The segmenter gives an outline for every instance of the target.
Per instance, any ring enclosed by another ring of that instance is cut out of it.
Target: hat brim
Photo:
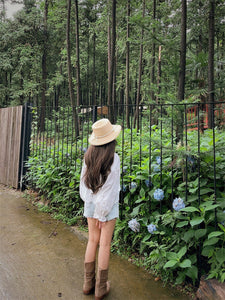
[[[112,125],[113,129],[111,133],[109,135],[99,138],[101,137],[95,137],[94,133],[93,132],[89,138],[89,142],[91,145],[98,146],[106,144],[116,139],[120,133],[121,129],[121,125]]]

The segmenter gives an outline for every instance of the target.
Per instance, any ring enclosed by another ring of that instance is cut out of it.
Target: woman
[[[90,146],[85,154],[84,161],[81,173],[80,186],[80,195],[84,203],[84,216],[87,218],[89,235],[85,256],[84,267],[84,278],[83,293],[87,295],[95,291],[95,300],[102,300],[109,292],[108,271],[112,236],[115,227],[116,219],[119,215],[119,202],[120,180],[120,161],[119,156],[115,153],[116,139],[121,130],[121,125],[112,125],[108,119],[101,119],[92,125],[93,132],[89,139]],[[97,277],[95,281],[95,268],[96,252],[99,244]]]

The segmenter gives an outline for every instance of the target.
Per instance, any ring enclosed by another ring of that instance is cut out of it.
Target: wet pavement
[[[52,300],[56,299],[71,300],[88,300],[94,299],[94,295],[86,296],[82,294],[83,274],[83,259],[87,240],[85,235],[76,230],[75,232],[68,226],[51,218],[48,214],[40,212],[25,199],[19,191],[11,190],[0,185],[0,300]],[[164,287],[161,281],[156,281],[148,273],[116,255],[111,254],[109,277],[111,284],[111,290],[109,295],[104,299],[113,300],[173,300],[183,300],[190,299],[171,288]]]

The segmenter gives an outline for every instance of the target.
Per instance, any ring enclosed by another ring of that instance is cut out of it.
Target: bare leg
[[[88,222],[88,228],[89,234],[88,243],[86,249],[85,258],[85,262],[91,262],[95,261],[97,248],[99,244],[101,231],[96,225],[96,219],[92,218],[87,218]]]
[[[100,244],[98,256],[98,267],[103,270],[104,270],[108,269],[109,265],[110,252],[112,236],[114,231],[116,220],[117,219],[113,219],[104,223],[104,227],[103,225],[101,229],[100,240]]]

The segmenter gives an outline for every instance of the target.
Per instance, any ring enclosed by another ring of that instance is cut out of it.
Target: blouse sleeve
[[[79,188],[80,196],[82,200],[87,202],[91,200],[91,190],[87,188],[84,182],[84,175],[87,167],[86,166],[85,162],[83,160],[83,162],[80,178],[80,184]]]
[[[102,222],[106,222],[106,216],[108,215],[112,208],[115,203],[119,201],[120,183],[120,161],[119,156],[115,153],[114,162],[111,168],[111,171],[105,183],[102,187],[98,192],[96,196],[95,205],[95,209],[94,216],[92,216]]]

